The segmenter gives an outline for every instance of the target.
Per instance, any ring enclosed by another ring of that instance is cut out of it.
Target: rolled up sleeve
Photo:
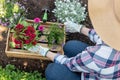
[[[91,29],[89,32],[88,38],[89,37],[91,41],[97,44],[103,44],[103,42],[99,36],[97,34],[94,29]]]
[[[54,62],[57,63],[66,65],[71,71],[78,72],[83,72],[88,73],[92,72],[97,71],[99,70],[96,65],[93,61],[93,60],[87,51],[83,51],[83,52],[79,54],[74,57],[69,58],[64,55],[59,55],[59,54],[55,57]],[[94,67],[89,67],[92,66]]]

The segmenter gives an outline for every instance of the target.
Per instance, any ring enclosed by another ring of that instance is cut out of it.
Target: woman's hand
[[[68,21],[64,23],[65,26],[67,31],[72,33],[77,32],[81,33],[81,28],[82,30],[83,25],[80,25],[71,21]]]
[[[38,44],[34,46],[33,46],[26,50],[29,50],[27,51],[38,53],[42,55],[42,56],[46,56],[47,52],[48,54],[49,48],[42,47],[42,46]]]

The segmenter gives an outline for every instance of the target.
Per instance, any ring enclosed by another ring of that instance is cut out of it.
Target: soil
[[[4,36],[4,40],[0,41],[0,66],[1,64],[4,68],[8,63],[9,65],[9,63],[14,65],[18,68],[22,70],[30,72],[33,71],[37,70],[42,73],[43,77],[44,75],[44,73],[45,69],[50,62],[51,64],[51,61],[47,61],[32,59],[16,58],[8,58],[5,53],[6,41],[7,33],[3,33],[2,35]],[[20,0],[20,4],[21,2],[28,10],[27,14],[27,18],[32,19],[35,17],[39,17],[42,18],[43,14],[43,10],[42,10],[46,4],[47,5],[49,6],[49,10],[52,11],[54,8],[55,7],[54,2],[56,0]],[[90,45],[95,45],[88,39],[89,38],[81,34],[77,33],[67,33],[66,38],[66,42],[70,40],[79,40],[84,42]],[[87,16],[86,20],[83,22],[81,22],[85,25],[90,28],[93,28],[89,18],[89,16]],[[49,12],[48,17],[48,21],[50,21],[55,22],[56,20],[56,18],[55,18],[53,13],[51,12]],[[85,5],[86,4],[87,5],[88,0],[81,0],[79,1],[83,4],[81,5]],[[89,11],[87,10],[86,10],[87,12]]]

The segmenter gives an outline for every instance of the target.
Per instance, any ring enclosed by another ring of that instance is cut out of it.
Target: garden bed
[[[7,56],[10,57],[25,58],[36,59],[49,60],[48,58],[44,57],[37,53],[33,53],[26,50],[13,48],[10,47],[10,43],[12,35],[11,29],[9,29],[8,32],[7,38],[6,47],[5,51]],[[50,52],[51,51],[55,53],[59,53],[58,52],[62,54],[63,54],[63,44],[65,44],[65,35],[64,35],[64,38],[60,44],[52,44],[48,45],[48,42],[45,36],[43,34],[43,37],[42,35],[37,43],[44,47],[50,48]],[[49,32],[48,31],[51,29],[49,28],[53,26],[49,26],[51,25],[58,24],[62,27],[60,28],[64,30],[64,34],[65,34],[65,31],[64,25],[59,23],[47,22],[46,23],[40,22],[42,26],[45,26],[45,31]],[[33,20],[27,20],[27,22],[32,23],[33,23]]]
[[[52,62],[47,60],[46,62],[45,60],[43,61],[38,59],[18,58],[11,57],[7,57],[5,53],[6,42],[7,38],[6,40],[7,34],[5,33],[3,33],[4,40],[2,41],[0,41],[0,65],[2,65],[4,67],[9,63],[14,65],[21,70],[26,71],[28,72],[37,70],[42,73],[43,77],[44,75],[44,73],[46,68],[49,63],[50,63]],[[54,2],[56,0],[37,0],[39,1],[33,0],[20,0],[20,4],[21,2],[24,6],[25,4],[26,9],[28,9],[27,16],[27,18],[33,19],[34,17],[38,17],[42,18],[43,17],[42,6],[46,4],[42,4],[44,3],[48,3],[46,2],[50,3],[48,5],[50,6],[50,10],[52,11],[55,7]],[[93,45],[93,43],[88,39],[89,38],[81,34],[77,33],[71,33],[67,35],[66,38],[66,42],[72,40],[79,40],[84,42],[90,45]],[[56,22],[57,20],[56,18],[52,12],[49,12],[48,17],[48,21]],[[86,26],[90,28],[92,28],[92,25],[90,21],[89,16],[87,16],[86,20],[83,22],[82,23]],[[87,5],[88,0],[79,0],[82,4],[83,5],[87,4],[85,5]],[[88,13],[87,9],[86,10]]]

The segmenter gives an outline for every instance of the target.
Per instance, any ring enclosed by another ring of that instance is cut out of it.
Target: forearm
[[[46,56],[47,57],[52,61],[54,61],[54,59],[57,54],[54,53],[49,51]],[[90,29],[85,27],[85,26],[81,29],[81,33],[87,36],[89,35],[89,31]]]
[[[50,60],[54,61],[55,63],[58,63],[58,64],[63,64],[63,65],[66,65],[72,71],[76,72],[77,71],[77,72],[86,72],[89,73],[89,71],[87,69],[82,68],[83,66],[86,66],[83,64],[84,62],[81,61],[84,61],[83,59],[85,59],[85,57],[88,57],[88,55],[84,56],[81,57],[81,55],[82,53],[79,54],[73,57],[69,58],[66,56],[65,55],[59,55],[51,52],[49,51],[47,54],[46,57],[48,57]],[[92,57],[88,58],[88,61]],[[83,53],[86,53],[87,54],[87,52],[85,51]],[[81,66],[78,66],[78,65],[81,65]],[[78,69],[78,67],[80,68]],[[81,60],[82,59],[82,60]],[[86,59],[87,60],[87,59]],[[86,61],[85,61],[86,62]],[[88,63],[89,64],[89,63]],[[82,67],[81,66],[82,66]]]
[[[47,57],[52,61],[54,61],[54,59],[57,54],[56,54],[52,52],[48,51],[47,55],[46,53],[46,57]]]
[[[85,35],[88,36],[89,34],[90,29],[84,26],[83,26],[80,32]]]

